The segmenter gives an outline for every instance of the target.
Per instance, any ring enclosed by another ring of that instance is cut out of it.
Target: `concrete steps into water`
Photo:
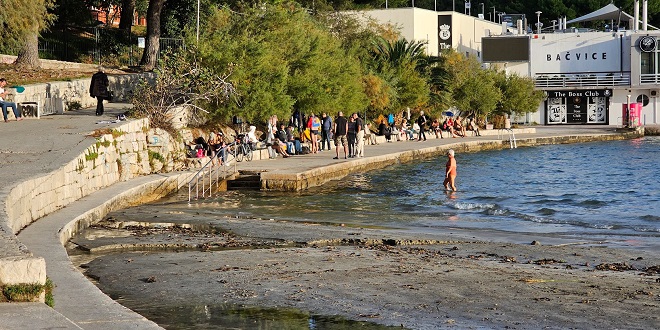
[[[260,173],[241,173],[237,178],[227,181],[227,190],[261,190],[261,178]]]

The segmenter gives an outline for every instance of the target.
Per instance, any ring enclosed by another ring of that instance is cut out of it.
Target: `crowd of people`
[[[384,136],[387,142],[392,142],[394,138],[398,141],[426,141],[428,133],[437,138],[444,138],[445,133],[449,137],[455,138],[467,136],[468,132],[472,132],[473,136],[481,136],[480,130],[474,117],[470,117],[466,119],[458,115],[455,120],[453,116],[446,116],[442,118],[429,119],[422,110],[419,116],[411,125],[408,119],[402,118],[399,126],[390,122],[390,116],[380,118],[378,128],[377,135]]]
[[[228,147],[233,140],[247,144],[254,150],[258,148],[258,142],[268,149],[270,158],[276,158],[278,154],[285,158],[297,155],[335,150],[333,159],[343,159],[364,157],[364,144],[377,144],[376,136],[384,136],[386,142],[399,141],[426,141],[428,133],[436,138],[453,137],[465,137],[468,131],[472,131],[473,135],[480,136],[480,131],[473,117],[465,119],[458,115],[455,120],[452,116],[431,119],[422,110],[414,122],[404,117],[397,121],[394,115],[382,116],[377,121],[378,125],[375,132],[356,112],[346,116],[340,110],[334,119],[324,111],[319,117],[312,113],[306,118],[296,110],[288,122],[279,122],[277,116],[272,116],[268,119],[265,132],[261,140],[256,137],[256,126],[250,125],[247,133],[238,135],[233,139],[229,139],[219,130],[213,130],[207,139],[200,137],[190,144],[196,156],[207,155],[217,159],[218,164],[227,164]]]

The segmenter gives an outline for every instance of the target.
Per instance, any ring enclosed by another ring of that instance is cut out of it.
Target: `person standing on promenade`
[[[356,156],[359,157],[363,157],[364,155],[364,140],[365,134],[364,123],[357,113],[355,113],[354,116],[356,123],[357,134],[356,137],[357,142],[356,143]]]
[[[7,84],[6,78],[0,78],[0,105],[2,109],[3,117],[5,122],[8,122],[8,116],[7,107],[11,107],[17,121],[23,120],[19,111],[18,112],[17,104],[13,102],[5,101],[5,97],[9,94],[4,88]]]
[[[353,114],[349,116],[348,121],[348,126],[347,137],[349,154],[348,157],[350,158],[354,158],[356,154],[356,140],[357,132],[355,118]]]
[[[332,125],[332,120],[330,116],[329,116],[324,112],[322,113],[321,124],[322,128],[321,135],[321,146],[320,150],[325,150],[325,146],[327,142],[327,149],[331,151],[330,133],[331,135]]]
[[[421,111],[419,116],[417,120],[417,124],[418,124],[420,128],[418,137],[418,141],[422,142],[422,137],[424,142],[425,140],[426,142],[425,128],[427,121],[427,119],[424,113],[424,111]]]
[[[448,160],[446,164],[446,172],[445,179],[443,183],[445,190],[450,190],[455,191],[457,190],[455,184],[455,179],[457,175],[457,168],[456,161],[454,157],[455,153],[453,149],[449,149],[447,153]]]
[[[108,96],[108,90],[109,82],[108,77],[104,72],[103,68],[99,68],[98,72],[93,75],[91,80],[89,93],[91,97],[95,97],[97,100],[96,115],[98,116],[103,115],[104,111],[103,102]]]
[[[332,159],[339,159],[339,151],[340,143],[343,147],[344,151],[344,159],[347,159],[348,149],[348,144],[346,135],[348,131],[348,123],[347,119],[343,116],[343,112],[339,111],[338,113],[338,117],[335,119],[333,132],[334,136],[334,141],[336,148],[336,156]]]
[[[321,122],[318,117],[316,117],[314,113],[311,113],[311,114],[308,120],[307,126],[310,130],[311,149],[311,153],[317,153],[319,149],[318,144],[318,140],[319,132],[321,128]]]

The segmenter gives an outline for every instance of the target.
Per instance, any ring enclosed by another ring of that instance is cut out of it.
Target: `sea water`
[[[239,191],[225,193],[217,197],[219,203],[201,203],[219,216],[236,216],[325,223],[339,223],[370,226],[387,226],[425,232],[440,232],[453,228],[476,229],[507,233],[544,234],[592,240],[605,240],[611,244],[647,248],[660,247],[660,137],[647,137],[632,140],[532,147],[473,153],[456,153],[458,167],[457,192],[445,193],[443,185],[446,157],[392,166],[385,169],[351,175],[343,179],[299,193]]]

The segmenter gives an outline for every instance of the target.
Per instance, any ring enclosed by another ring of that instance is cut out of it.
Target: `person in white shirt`
[[[3,117],[5,122],[8,122],[8,116],[7,107],[11,107],[15,116],[16,120],[19,121],[23,119],[19,111],[18,112],[17,104],[13,102],[5,101],[5,97],[9,94],[4,88],[7,84],[6,78],[0,78],[0,105],[2,109]]]

